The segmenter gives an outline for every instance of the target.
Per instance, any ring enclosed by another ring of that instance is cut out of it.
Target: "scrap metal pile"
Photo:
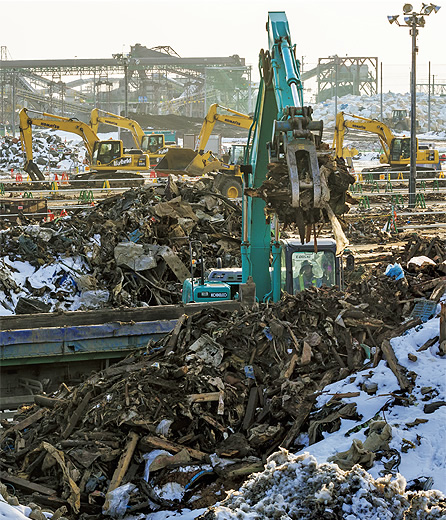
[[[216,258],[221,256],[224,266],[238,266],[240,261],[241,208],[236,202],[209,192],[203,182],[176,184],[171,180],[167,184],[149,186],[131,190],[98,203],[94,207],[74,212],[73,217],[57,219],[40,225],[34,225],[23,216],[18,226],[11,226],[0,233],[0,244],[5,265],[0,280],[0,294],[3,289],[9,308],[16,309],[15,294],[21,291],[23,297],[44,302],[50,306],[40,311],[77,310],[71,307],[76,298],[99,291],[106,292],[100,306],[109,307],[172,304],[181,302],[181,289],[184,279],[190,276],[189,238],[202,240],[206,267],[216,267]],[[15,260],[30,263],[35,270],[32,277],[28,273],[28,282],[22,287],[17,287],[11,265]],[[60,262],[62,267],[49,278],[46,274],[44,284],[33,281],[43,269],[48,270]],[[67,264],[66,258],[80,258],[74,266]],[[84,309],[93,308],[84,298]]]
[[[96,518],[103,511],[115,518],[125,513],[205,507],[222,499],[224,491],[238,486],[251,473],[262,470],[267,457],[280,447],[298,449],[304,446],[299,439],[309,438],[311,443],[319,441],[324,432],[339,428],[341,418],[361,421],[354,405],[344,406],[342,396],[334,397],[328,419],[312,412],[317,397],[327,385],[367,366],[375,366],[382,357],[393,362],[389,339],[420,322],[419,318],[400,324],[410,311],[406,304],[408,288],[403,281],[383,275],[372,285],[361,285],[368,300],[356,293],[343,294],[334,288],[311,289],[273,305],[262,304],[257,308],[230,313],[207,311],[181,317],[170,334],[73,387],[63,386],[52,396],[37,396],[35,405],[20,410],[13,423],[5,423],[1,438],[1,480],[21,490],[23,499],[54,508],[67,508],[71,518]],[[402,390],[413,388],[415,374],[404,374],[393,364],[398,380],[408,385]],[[424,296],[429,297],[435,290],[424,284]],[[442,272],[435,268],[436,281]],[[396,298],[385,297],[396,292]]]

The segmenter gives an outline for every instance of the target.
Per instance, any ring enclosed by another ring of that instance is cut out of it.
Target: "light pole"
[[[416,195],[416,163],[417,151],[416,128],[416,55],[418,51],[416,40],[418,32],[418,27],[424,27],[425,23],[425,16],[429,16],[432,12],[437,13],[441,7],[433,4],[428,5],[423,3],[420,12],[415,12],[412,5],[407,3],[403,5],[404,24],[401,24],[398,20],[399,15],[387,16],[390,25],[395,22],[398,26],[410,28],[412,48],[411,79],[411,122],[410,163],[409,186],[409,207],[415,207]]]

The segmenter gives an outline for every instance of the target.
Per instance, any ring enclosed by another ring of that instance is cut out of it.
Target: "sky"
[[[303,58],[303,70],[308,70],[316,65],[319,58],[326,58],[333,55],[355,57],[377,57],[379,65],[383,70],[383,91],[410,92],[411,40],[408,28],[389,24],[386,16],[399,14],[402,22],[403,1],[365,0],[225,0],[128,0],[119,2],[106,0],[0,0],[2,18],[11,22],[3,23],[0,38],[0,45],[7,48],[9,59],[109,58],[116,53],[127,53],[136,42],[148,47],[171,46],[181,57],[229,56],[238,54],[257,70],[259,50],[267,47],[267,34],[265,28],[269,11],[285,11],[289,22],[291,36],[299,59]],[[446,7],[426,18],[426,25],[418,31],[417,80],[428,83],[428,62],[436,84],[446,83],[446,61],[440,36],[446,23]],[[420,2],[412,5],[417,12],[422,8]]]

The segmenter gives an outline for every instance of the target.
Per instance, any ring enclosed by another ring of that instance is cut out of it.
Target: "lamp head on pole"
[[[427,15],[431,14],[432,12],[437,13],[439,10],[441,6],[438,6],[431,3],[430,5],[424,4],[423,2],[422,6],[421,11],[422,14]]]
[[[411,4],[407,3],[403,5],[403,13],[406,14],[407,14],[413,11],[413,6]]]
[[[395,22],[398,24],[398,19],[399,15],[395,15],[391,16],[387,16],[389,23],[392,24]]]

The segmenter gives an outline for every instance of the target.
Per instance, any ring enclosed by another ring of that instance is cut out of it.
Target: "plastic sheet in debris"
[[[392,278],[396,281],[401,279],[404,278],[404,273],[402,268],[400,264],[396,263],[394,265],[390,264],[388,265],[384,274]]]
[[[108,504],[108,508],[105,510],[103,510],[103,514],[109,516],[113,518],[121,518],[126,512],[131,493],[137,491],[137,487],[131,483],[127,483],[107,493]]]

